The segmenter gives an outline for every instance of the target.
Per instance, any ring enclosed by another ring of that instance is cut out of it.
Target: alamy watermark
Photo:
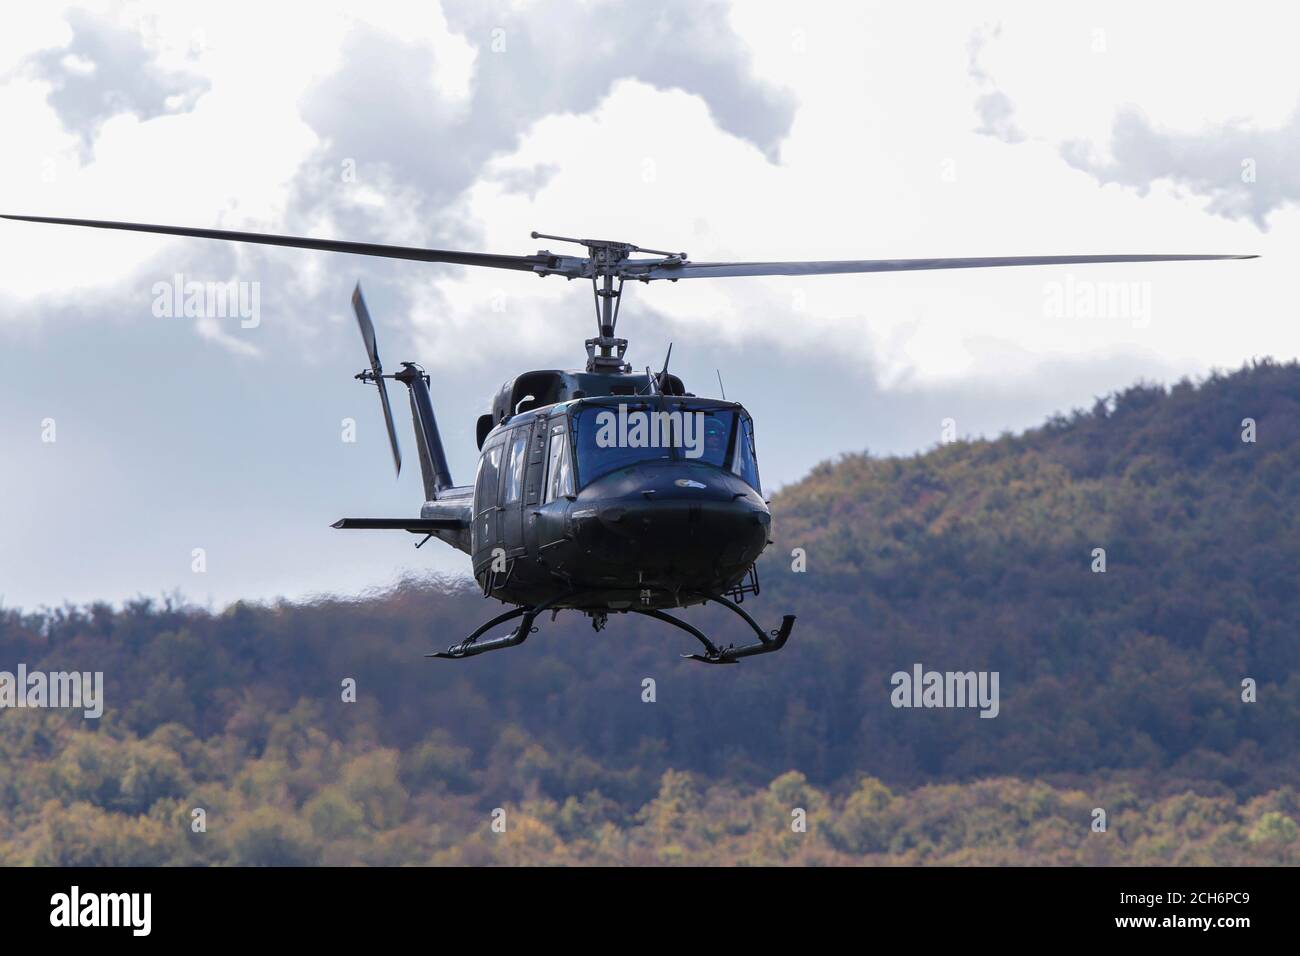
[[[889,699],[894,708],[979,708],[981,718],[996,718],[1000,710],[999,697],[1000,672],[994,671],[943,672],[935,671],[924,671],[922,663],[914,664],[911,672],[897,671],[890,678],[894,688]]]
[[[151,288],[153,297],[152,312],[155,317],[166,318],[182,317],[197,318],[238,318],[243,329],[257,328],[260,323],[260,283],[234,280],[222,282],[187,280],[184,274],[176,273],[171,280],[155,282]]]
[[[0,670],[0,709],[18,708],[82,709],[86,719],[98,719],[103,714],[103,672],[56,672],[28,671],[26,665],[19,663],[16,673]]]
[[[1152,286],[1150,282],[1112,282],[1076,279],[1073,275],[1067,275],[1064,282],[1054,281],[1045,283],[1043,309],[1045,317],[1055,319],[1121,319],[1131,321],[1134,328],[1145,328],[1150,325],[1152,314]]]
[[[136,937],[148,936],[151,931],[151,912],[152,894],[148,892],[98,893],[81,891],[80,887],[74,884],[68,893],[57,893],[50,897],[51,912],[49,919],[51,927],[116,927],[129,928]]]
[[[683,449],[685,458],[699,459],[704,453],[705,412],[629,410],[626,405],[620,404],[616,412],[605,408],[596,414],[597,429],[596,442],[600,448],[645,448],[678,447]]]

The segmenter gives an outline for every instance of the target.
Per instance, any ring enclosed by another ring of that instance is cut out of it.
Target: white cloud
[[[1205,216],[1198,204],[1163,188],[1146,197],[1096,185],[1063,162],[1050,135],[1015,147],[979,135],[972,105],[982,86],[967,74],[966,47],[983,23],[958,16],[932,25],[926,12],[883,6],[868,12],[813,7],[777,16],[744,4],[733,13],[763,76],[792,87],[801,105],[777,166],[716,126],[698,98],[624,81],[591,114],[550,116],[536,123],[517,150],[494,163],[468,192],[469,216],[483,225],[485,247],[508,252],[533,251],[524,238],[530,229],[613,237],[657,247],[686,248],[694,259],[837,258],[1100,252],[1265,252],[1266,259],[1250,262],[1112,266],[682,283],[629,288],[622,329],[635,343],[647,306],[680,323],[706,323],[722,337],[755,336],[801,349],[813,338],[871,365],[888,385],[1030,378],[1036,365],[1066,357],[1099,358],[1118,353],[1161,354],[1189,372],[1261,354],[1295,355],[1300,337],[1270,314],[1288,279],[1285,263],[1294,247],[1295,219],[1270,236]],[[1151,320],[1053,319],[1045,313],[1046,284],[1070,279],[1100,283],[1150,283]],[[1045,46],[1078,43],[1063,54],[1067,63],[1092,55],[1090,20],[1046,30],[1040,15],[1019,6],[1011,10],[1045,31],[1024,55],[1037,64]],[[502,280],[466,271],[440,283],[447,295],[471,313]],[[502,188],[500,170],[524,171],[540,167],[559,170],[534,194]],[[1037,98],[1082,99],[1063,69],[1039,80]],[[1122,48],[1107,69],[1140,72],[1149,65]],[[1006,20],[1000,44],[1024,35],[1028,27]],[[995,74],[1019,75],[1023,67],[1000,61]],[[1190,56],[1180,68],[1190,73],[1201,69]]]

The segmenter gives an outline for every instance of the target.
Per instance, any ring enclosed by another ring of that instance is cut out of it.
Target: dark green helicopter
[[[780,627],[766,633],[739,604],[760,589],[755,562],[771,540],[771,514],[760,490],[753,421],[740,403],[693,396],[669,370],[635,372],[624,358],[628,341],[615,336],[624,282],[741,276],[810,275],[1009,266],[1254,258],[1234,255],[1104,255],[779,262],[691,262],[685,254],[646,249],[622,242],[532,234],[532,238],[577,243],[588,250],[582,257],[542,251],[526,256],[483,254],[231,231],[63,218],[4,216],[12,219],[258,243],[393,258],[507,269],[592,281],[599,335],[586,341],[586,369],[530,371],[503,385],[478,423],[479,462],[472,485],[454,485],[430,401],[429,376],[411,361],[390,375],[381,366],[373,325],[358,285],[352,300],[371,366],[356,378],[377,385],[395,466],[400,473],[401,455],[385,383],[394,378],[408,388],[426,500],[417,518],[342,518],[334,528],[401,530],[439,539],[468,554],[483,594],[513,606],[434,658],[460,659],[520,644],[535,630],[534,620],[545,611],[581,610],[600,631],[611,613],[638,613],[686,630],[702,644],[703,652],[684,657],[718,665],[783,648],[796,618],[785,614]],[[709,602],[726,607],[742,618],[758,638],[752,643],[719,647],[697,628],[665,611]],[[518,618],[518,625],[507,635],[481,639],[489,630]]]

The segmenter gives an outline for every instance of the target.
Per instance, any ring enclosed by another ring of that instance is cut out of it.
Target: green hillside
[[[762,593],[744,606],[770,627],[789,611],[800,617],[785,651],[725,668],[679,661],[691,638],[658,625],[617,619],[598,635],[577,614],[546,620],[523,648],[458,663],[422,657],[462,637],[498,607],[454,582],[413,582],[377,599],[203,611],[158,601],[38,612],[0,611],[0,669],[104,671],[106,710],[98,722],[62,711],[0,711],[0,863],[922,862],[1069,863],[1141,862],[1272,863],[1300,860],[1300,581],[1300,366],[1262,363],[1196,384],[1137,386],[1020,436],[949,444],[907,459],[851,455],[821,466],[773,500],[777,542],[761,563]],[[892,707],[890,675],[918,664],[941,671],[995,670],[1000,676],[999,714]],[[719,635],[743,639],[724,615],[692,610]],[[1094,808],[1107,811],[1107,832],[1091,832]],[[506,833],[490,830],[493,809],[506,810]],[[791,832],[793,810],[806,811],[807,833]],[[191,831],[193,809],[205,810],[207,832]],[[342,700],[346,678],[356,680],[357,702]],[[1242,442],[1245,418],[1254,420],[1255,442]],[[644,679],[655,680],[655,702],[643,701]],[[1105,549],[1105,573],[1094,572],[1096,548]],[[1241,699],[1248,678],[1258,699]],[[801,548],[807,571],[791,569]]]

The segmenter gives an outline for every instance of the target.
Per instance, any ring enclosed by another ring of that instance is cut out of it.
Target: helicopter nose
[[[654,537],[672,538],[681,541],[683,536],[696,537],[704,535],[730,537],[758,529],[766,533],[772,519],[767,511],[737,500],[710,500],[692,499],[686,496],[646,498],[643,502],[622,502],[609,504],[596,509],[600,523],[607,529],[623,536],[644,540]]]
[[[665,462],[643,463],[599,480],[592,488],[600,498],[607,501],[618,499],[623,503],[634,501],[661,502],[726,502],[748,500],[751,504],[762,503],[756,492],[732,473],[714,465],[692,462]]]
[[[588,506],[588,515],[597,519],[586,539],[597,551],[606,552],[611,561],[621,561],[630,555],[639,569],[697,563],[714,571],[748,566],[761,552],[770,537],[771,516],[764,502],[753,489],[729,472],[707,466],[685,468],[679,463],[660,468],[640,468],[633,474],[620,476],[601,489],[592,488],[598,495]]]

